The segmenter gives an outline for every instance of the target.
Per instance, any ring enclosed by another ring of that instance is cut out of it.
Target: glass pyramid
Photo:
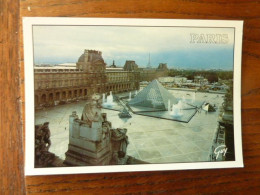
[[[163,110],[167,110],[168,108],[168,102],[170,99],[170,105],[179,103],[178,102],[178,100],[166,89],[156,80],[153,80],[150,84],[137,94],[128,104],[131,106],[136,106],[152,108]]]

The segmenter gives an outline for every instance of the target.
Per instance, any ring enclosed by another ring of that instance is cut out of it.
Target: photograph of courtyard
[[[203,111],[196,113],[189,123],[182,123],[180,122],[138,115],[133,114],[131,119],[122,119],[118,117],[118,111],[104,109],[101,111],[107,113],[109,122],[110,120],[113,128],[127,128],[128,132],[129,143],[126,154],[150,163],[183,162],[209,161],[209,157],[211,153],[211,147],[215,138],[216,133],[218,129],[218,117],[220,113],[220,109],[218,111],[210,113]],[[54,153],[62,159],[65,159],[65,153],[68,148],[69,138],[69,132],[68,128],[69,124],[68,118],[72,111],[76,111],[81,114],[86,101],[81,100],[81,101],[42,110],[36,112],[36,124],[41,124],[47,121],[50,122],[49,127],[51,130],[51,140],[52,144],[49,151]],[[223,95],[203,93],[199,93],[195,96],[200,99],[208,100],[221,108],[223,101]],[[171,92],[178,96],[182,97],[183,95],[189,97],[190,92],[172,90]]]
[[[147,27],[67,26],[34,26],[34,97],[35,119],[34,145],[35,151],[35,167],[60,167],[106,165],[149,164],[230,161],[234,161],[233,92],[233,62],[234,32],[232,28],[182,28],[168,27],[164,29],[153,27]],[[194,36],[197,32],[212,33],[217,35],[210,38],[218,43],[207,44],[206,38],[199,34]],[[101,36],[105,33],[110,35],[112,39],[106,40]]]

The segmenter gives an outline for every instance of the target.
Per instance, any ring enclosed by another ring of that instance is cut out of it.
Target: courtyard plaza
[[[127,155],[131,156],[149,163],[164,163],[187,162],[197,162],[208,161],[211,148],[214,136],[218,127],[218,117],[222,106],[224,94],[203,93],[197,92],[196,95],[196,100],[208,102],[217,107],[217,112],[207,112],[203,110],[196,113],[188,123],[168,120],[146,116],[138,115],[132,113],[132,118],[126,119],[122,119],[118,117],[118,111],[102,109],[102,112],[107,114],[108,121],[112,122],[112,128],[126,128],[129,141],[129,144],[127,150]],[[51,133],[51,142],[52,144],[49,151],[53,153],[64,160],[65,158],[65,153],[68,149],[69,139],[69,115],[74,111],[76,111],[80,118],[82,111],[86,102],[81,100],[73,103],[37,110],[35,114],[35,124],[41,124],[45,122],[49,122],[49,126]],[[190,91],[168,90],[177,98],[191,98],[194,92]]]

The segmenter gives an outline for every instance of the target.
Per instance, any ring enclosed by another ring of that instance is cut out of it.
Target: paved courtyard
[[[156,118],[132,114],[132,118],[128,119],[119,119],[117,111],[103,109],[103,112],[107,113],[108,120],[112,122],[112,128],[128,128],[127,136],[128,134],[130,144],[128,145],[127,154],[144,161],[151,163],[189,162],[203,161],[207,161],[213,138],[217,128],[218,122],[219,108],[216,112],[210,113],[203,112],[198,113],[187,123],[185,123]],[[63,105],[61,105],[43,110],[36,111],[36,125],[47,121],[50,122],[49,126],[51,131],[51,138],[52,144],[49,151],[54,153],[61,158],[65,160],[65,153],[68,149],[69,127],[69,116],[73,111],[77,111],[78,115],[81,115],[85,102],[79,100],[79,102]],[[215,105],[220,108],[223,101],[223,95],[204,93],[200,93],[196,92],[196,100],[208,101],[210,103]],[[185,91],[173,90],[169,91],[179,98],[183,97],[187,98],[191,98],[193,92]]]

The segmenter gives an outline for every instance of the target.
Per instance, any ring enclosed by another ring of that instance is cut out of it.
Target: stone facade
[[[58,104],[62,102],[70,101],[74,100],[83,99],[92,94],[97,93],[107,93],[112,90],[114,93],[127,91],[134,90],[139,90],[139,85],[140,73],[135,71],[120,71],[111,69],[107,70],[106,65],[102,57],[102,53],[100,51],[90,50],[85,50],[83,54],[79,58],[76,67],[59,68],[47,67],[35,67],[34,70],[35,102],[35,106],[51,105]]]
[[[139,90],[140,74],[139,72],[133,71],[134,72],[126,71],[121,71],[113,70],[109,69],[111,70],[106,71],[107,79],[107,88],[106,92],[111,91],[115,92],[115,93],[119,92],[123,92],[135,90]]]

